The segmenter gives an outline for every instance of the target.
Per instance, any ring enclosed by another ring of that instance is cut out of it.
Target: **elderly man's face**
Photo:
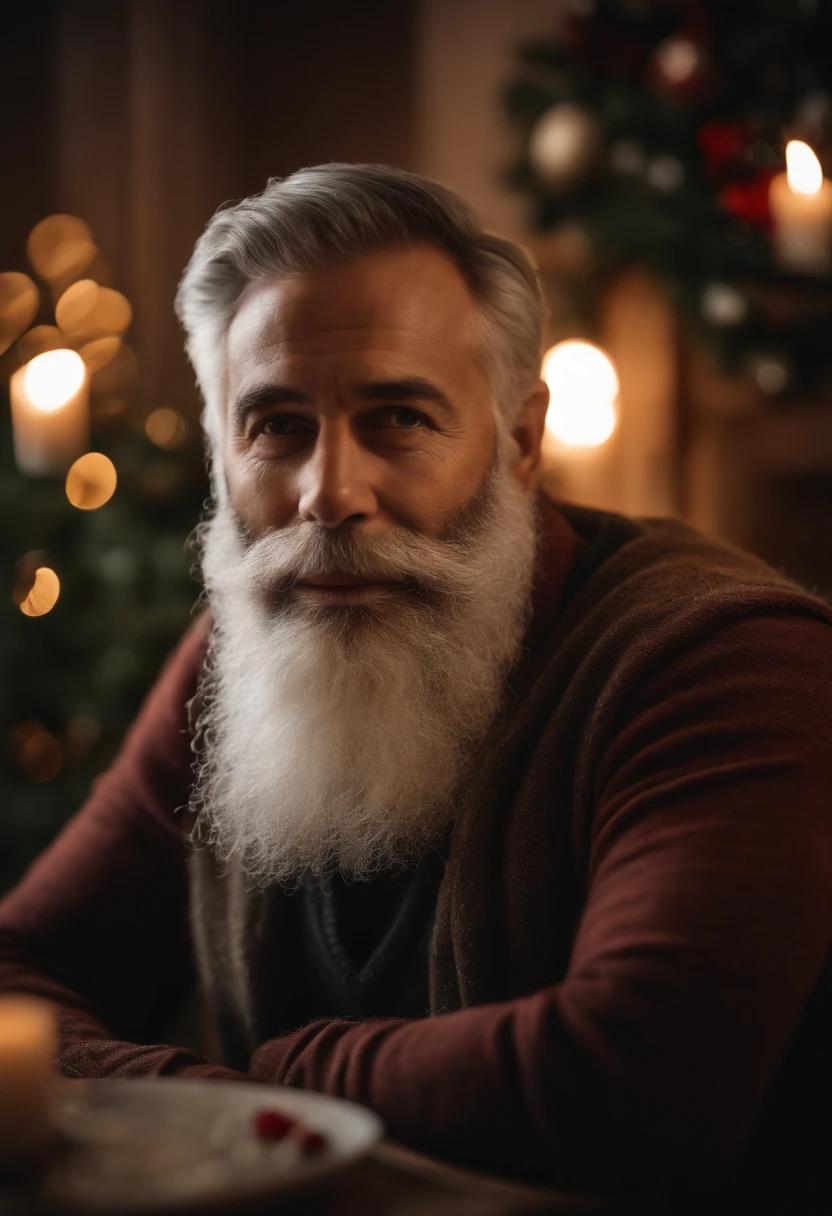
[[[223,460],[230,500],[210,517],[203,532],[202,572],[216,626],[203,731],[213,740],[199,777],[200,812],[220,859],[240,858],[250,879],[263,886],[341,869],[357,879],[417,859],[441,842],[452,820],[458,791],[500,706],[527,627],[537,539],[535,513],[527,494],[537,457],[547,395],[545,385],[534,385],[522,407],[513,450],[495,421],[476,306],[452,260],[429,245],[376,254],[335,268],[253,284],[242,299],[227,338],[228,411]]]
[[[258,282],[245,291],[227,336],[227,408],[224,462],[231,505],[253,537],[307,520],[331,529],[358,526],[370,533],[401,526],[429,537],[440,537],[447,522],[476,495],[494,459],[496,436],[491,389],[482,360],[482,335],[476,307],[463,277],[447,255],[427,244],[357,258],[329,269]],[[516,434],[520,446],[515,474],[526,487],[537,462],[546,394],[539,385],[527,400]]]

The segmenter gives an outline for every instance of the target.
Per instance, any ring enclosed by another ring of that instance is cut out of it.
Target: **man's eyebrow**
[[[459,411],[444,391],[424,377],[411,376],[400,379],[368,382],[355,386],[356,395],[367,401],[404,402],[428,401],[435,405],[451,420],[458,419]],[[231,422],[238,427],[242,426],[250,414],[259,409],[282,404],[311,404],[311,398],[304,390],[287,384],[269,384],[243,392],[231,405]]]
[[[430,381],[420,376],[414,376],[401,379],[384,381],[374,381],[357,386],[357,395],[366,400],[373,401],[403,402],[408,401],[428,401],[439,407],[449,418],[456,419],[459,415],[458,409],[443,390]]]
[[[244,423],[250,413],[264,407],[283,404],[309,404],[310,398],[303,390],[289,385],[281,384],[270,384],[245,392],[232,403],[231,412],[232,422],[239,427]]]

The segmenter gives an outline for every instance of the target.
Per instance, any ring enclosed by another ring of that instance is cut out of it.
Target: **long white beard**
[[[437,846],[449,827],[474,751],[499,712],[508,673],[517,660],[529,616],[536,537],[532,501],[498,465],[472,503],[458,514],[442,540],[432,540],[403,529],[369,538],[358,527],[333,531],[308,522],[278,530],[247,546],[229,510],[221,511],[202,528],[202,573],[215,624],[214,640],[202,688],[202,753],[195,791],[196,839],[210,844],[222,863],[236,858],[254,885],[291,884],[338,870],[355,879],[409,863]],[[293,583],[310,575],[338,573],[405,582],[406,590],[370,607],[319,607],[292,596]]]

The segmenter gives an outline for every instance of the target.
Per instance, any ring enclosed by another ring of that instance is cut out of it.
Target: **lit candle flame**
[[[555,345],[544,357],[542,375],[550,389],[551,399],[546,421],[547,429],[562,443],[571,447],[597,447],[608,440],[616,427],[617,417],[615,402],[619,388],[618,375],[608,355],[594,344],[577,340],[568,340]]]
[[[84,362],[76,352],[68,349],[59,349],[46,352],[35,357],[26,367],[23,384],[28,398],[35,407],[45,412],[53,412],[65,405],[79,390],[83,384],[86,372]]]
[[[809,145],[802,141],[792,140],[786,146],[787,179],[790,189],[796,193],[809,196],[818,194],[822,189],[823,175],[819,160]]]

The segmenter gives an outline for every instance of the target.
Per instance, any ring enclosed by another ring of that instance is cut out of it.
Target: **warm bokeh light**
[[[809,145],[799,140],[788,141],[786,149],[787,177],[789,188],[796,193],[803,195],[816,195],[821,191],[823,180],[822,168],[817,157]]]
[[[65,334],[73,334],[81,332],[85,321],[94,311],[100,291],[99,285],[93,279],[85,278],[74,283],[65,290],[55,306],[55,316],[57,324]]]
[[[115,424],[125,415],[127,408],[127,403],[124,398],[112,395],[95,399],[92,407],[93,417],[97,428]]]
[[[115,467],[110,459],[102,453],[91,452],[82,456],[74,462],[67,474],[65,487],[67,497],[72,505],[81,510],[92,510],[101,507],[113,496],[117,483],[117,475]]]
[[[60,592],[60,582],[56,573],[50,567],[39,567],[35,573],[34,582],[27,596],[19,605],[21,612],[30,617],[37,617],[47,614],[56,605]]]
[[[68,277],[81,272],[93,261],[97,251],[90,228],[83,220],[71,215],[57,214],[45,218],[33,228],[27,241],[27,254],[34,269],[43,278],[49,281]]]
[[[85,749],[95,744],[101,735],[102,725],[99,719],[90,713],[83,713],[75,716],[68,721],[66,728],[66,734],[70,742],[79,748]]]
[[[84,362],[75,350],[57,349],[38,355],[27,364],[24,374],[24,389],[29,399],[35,407],[45,412],[49,412],[59,409],[77,393],[83,384],[86,373]]]
[[[12,730],[11,737],[13,759],[23,770],[28,778],[34,782],[45,782],[53,779],[61,768],[63,757],[61,746],[57,739],[38,722],[29,720],[21,723]]]
[[[121,338],[114,336],[109,336],[89,341],[80,347],[79,352],[90,374],[93,375],[101,370],[114,360],[122,347]]]
[[[551,398],[546,421],[547,428],[556,439],[569,447],[597,447],[611,437],[617,422],[615,403],[619,387],[618,376],[608,355],[594,344],[578,340],[566,340],[551,348],[543,358],[542,376],[549,388]]]
[[[92,339],[122,334],[128,329],[132,319],[132,308],[125,296],[111,288],[101,286],[89,277],[74,283],[62,294],[55,307],[56,323],[67,336],[79,339]]]
[[[96,397],[106,397],[120,394],[132,384],[138,373],[138,361],[135,353],[129,345],[122,341],[120,347],[111,360],[92,375],[90,385],[91,393]]]
[[[656,49],[662,72],[673,84],[683,84],[688,82],[700,67],[702,62],[702,50],[691,38],[679,37],[672,37]]]
[[[21,336],[17,344],[17,353],[21,364],[27,363],[35,357],[48,351],[67,348],[66,338],[56,326],[44,324],[33,327]]]
[[[84,277],[92,279],[101,286],[110,286],[112,282],[112,268],[99,249],[90,264],[84,268]]]
[[[188,441],[190,434],[190,429],[185,419],[179,412],[167,407],[162,407],[153,411],[147,418],[145,422],[145,430],[148,437],[154,444],[164,449],[175,449],[184,446]]]
[[[34,585],[37,570],[47,562],[47,554],[42,551],[29,551],[15,565],[13,575],[12,597],[15,604],[19,606],[28,596]]]
[[[38,311],[40,298],[37,286],[29,276],[18,272],[0,272],[0,354],[7,350],[20,336],[32,322]]]

